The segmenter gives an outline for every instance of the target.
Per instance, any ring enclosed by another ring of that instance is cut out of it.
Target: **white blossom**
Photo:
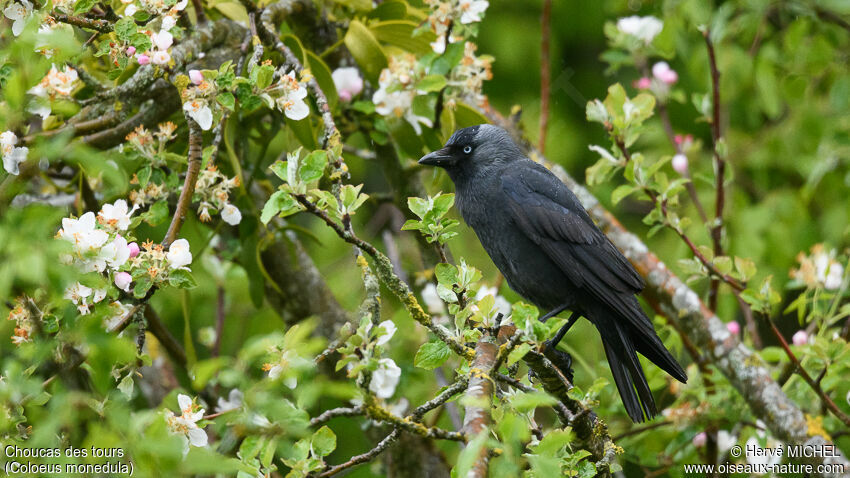
[[[732,448],[737,442],[737,437],[731,434],[725,430],[720,430],[717,434],[717,446],[719,451],[721,455]]]
[[[823,284],[824,288],[828,290],[837,290],[841,285],[843,274],[843,266],[829,254],[825,253],[814,254],[812,258],[815,266],[815,274],[818,281]]]
[[[207,103],[202,100],[194,99],[183,104],[183,109],[192,119],[198,123],[202,130],[206,131],[211,128],[213,119],[212,111]]]
[[[98,220],[103,225],[121,231],[127,230],[130,224],[132,215],[138,207],[136,204],[131,210],[124,199],[119,199],[113,204],[104,204],[98,215]]]
[[[18,140],[17,136],[12,131],[6,131],[0,134],[0,151],[2,151],[3,168],[10,174],[15,175],[19,175],[19,165],[27,159],[28,147],[16,147]]]
[[[22,32],[26,24],[27,19],[32,11],[32,4],[26,0],[21,0],[20,4],[16,2],[8,5],[4,10],[4,15],[9,19],[13,21],[12,28],[12,32],[14,36],[19,36]]]
[[[58,233],[58,237],[72,244],[76,253],[79,255],[87,254],[100,249],[106,242],[109,238],[108,234],[104,231],[96,228],[96,224],[95,217],[93,212],[87,212],[77,219],[63,218],[62,223],[62,228]]]
[[[629,16],[631,17],[620,18],[617,23],[617,28],[622,32],[632,36],[642,41],[647,45],[651,43],[654,38],[663,30],[663,22],[657,18],[652,16],[641,17],[637,16]]]
[[[176,269],[183,268],[192,263],[192,256],[189,243],[186,239],[176,239],[170,246],[166,258],[171,268]]]
[[[240,210],[235,206],[231,204],[226,204],[221,212],[221,216],[224,221],[228,224],[234,226],[239,224],[242,220],[242,216]]]
[[[458,3],[462,12],[460,22],[464,24],[479,22],[481,21],[481,14],[489,7],[489,2],[485,0],[462,0]]]
[[[378,327],[383,328],[386,332],[377,339],[377,345],[383,345],[389,342],[389,340],[393,337],[397,330],[396,325],[390,320],[385,320],[378,325]],[[371,328],[371,322],[367,329],[367,333]]]
[[[35,86],[28,91],[29,93],[39,97],[47,97],[52,98],[56,96],[69,96],[73,90],[78,79],[78,74],[75,69],[65,66],[62,71],[58,70],[53,64],[46,76]]]
[[[276,88],[283,93],[275,100],[278,108],[289,118],[297,121],[303,119],[309,115],[309,107],[304,100],[307,96],[307,90],[297,81],[293,71],[281,76]]]
[[[339,97],[342,101],[347,102],[362,91],[364,84],[363,80],[359,73],[358,69],[353,67],[344,67],[333,70],[332,78]]]
[[[117,272],[114,277],[114,282],[117,287],[125,292],[129,292],[130,286],[132,282],[132,276],[127,272]]]
[[[369,388],[377,397],[385,399],[390,398],[394,393],[399,381],[401,373],[401,369],[397,366],[393,360],[389,358],[381,358],[378,367],[372,374]]]
[[[220,413],[231,410],[236,409],[241,407],[243,402],[243,393],[238,389],[234,388],[229,393],[227,399],[219,396],[215,412]]]
[[[129,249],[126,239],[119,235],[115,239],[104,246],[101,250],[98,256],[101,259],[113,269],[117,269],[124,265],[130,257],[130,247]]]
[[[183,394],[178,394],[178,401],[181,411],[181,415],[176,415],[170,410],[166,410],[166,421],[169,428],[172,433],[184,435],[187,439],[188,443],[185,452],[188,452],[188,445],[199,447],[205,447],[208,443],[208,438],[205,431],[197,426],[197,422],[203,418],[205,410],[200,408],[198,411],[193,411],[195,407],[191,398]]]
[[[686,174],[688,170],[688,161],[687,156],[681,153],[677,153],[672,159],[672,166],[674,170],[678,173],[682,175]]]
[[[422,290],[421,295],[429,314],[438,315],[445,313],[445,306],[438,294],[436,286],[432,283],[428,283]]]
[[[78,282],[65,289],[64,298],[71,301],[75,304],[82,315],[85,315],[89,313],[89,305],[87,299],[92,295],[92,289]]]

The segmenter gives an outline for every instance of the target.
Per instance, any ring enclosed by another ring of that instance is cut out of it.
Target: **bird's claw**
[[[559,350],[556,345],[552,347],[552,340],[544,341],[543,352],[544,356],[548,358],[553,364],[571,383],[573,382],[574,372],[572,368],[572,358],[569,353]]]

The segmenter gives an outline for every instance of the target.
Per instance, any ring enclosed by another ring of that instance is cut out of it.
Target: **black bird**
[[[454,133],[443,148],[420,158],[419,164],[443,167],[455,185],[457,206],[466,223],[475,231],[482,245],[514,291],[547,312],[542,321],[569,308],[574,314],[553,342],[558,341],[579,316],[589,319],[599,331],[613,377],[628,413],[633,421],[639,422],[657,415],[656,405],[637,356],[638,352],[681,382],[686,382],[687,375],[658,337],[651,322],[641,308],[635,295],[645,287],[644,282],[628,261],[593,222],[574,194],[550,171],[526,157],[504,129],[486,124],[460,129]]]

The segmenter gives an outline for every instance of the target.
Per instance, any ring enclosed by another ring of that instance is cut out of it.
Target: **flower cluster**
[[[203,222],[207,222],[211,219],[210,210],[219,211],[223,220],[230,225],[236,225],[241,222],[242,216],[238,208],[229,202],[230,189],[239,185],[239,177],[228,178],[213,165],[209,166],[200,172],[196,185],[195,194],[201,198],[198,213],[199,217]]]
[[[212,127],[213,119],[213,114],[212,105],[216,105],[213,99],[217,93],[217,89],[213,83],[205,79],[200,71],[196,70],[189,71],[190,84],[181,91],[183,103],[183,109],[186,114],[199,124],[202,130],[207,131]]]
[[[22,32],[26,24],[28,18],[32,12],[32,4],[26,0],[20,0],[20,2],[14,2],[8,5],[4,10],[4,14],[8,19],[13,21],[12,28],[12,32],[14,36],[19,36]]]
[[[3,168],[10,174],[15,175],[19,175],[19,165],[27,159],[28,147],[16,147],[18,140],[17,136],[12,131],[6,131],[0,134],[0,151],[2,154]]]
[[[285,116],[293,120],[301,120],[307,117],[310,113],[310,109],[305,100],[308,94],[306,89],[301,82],[296,79],[294,70],[284,74],[282,70],[279,74],[279,79],[277,83],[269,88],[268,93],[275,96],[274,102],[279,110],[285,114]]]
[[[53,64],[46,76],[35,86],[29,90],[29,93],[39,97],[45,98],[54,99],[58,96],[70,96],[76,85],[78,78],[78,74],[75,69],[65,65],[62,71],[58,70]]]
[[[188,396],[183,394],[178,394],[178,404],[180,408],[180,416],[169,410],[165,411],[165,419],[168,427],[171,432],[185,437],[184,448],[184,454],[188,453],[189,445],[197,447],[205,447],[208,443],[208,438],[206,432],[196,424],[203,419],[205,413],[204,409],[194,403],[192,399]]]
[[[62,227],[57,234],[57,238],[67,241],[72,245],[73,254],[66,258],[66,262],[74,264],[82,272],[105,272],[108,268],[116,271],[127,262],[130,257],[130,250],[126,239],[117,232],[126,230],[129,223],[129,217],[136,209],[129,210],[124,200],[119,200],[113,205],[106,205],[97,217],[101,227],[96,224],[95,214],[89,211],[77,219],[67,218],[62,219]]]
[[[800,264],[799,269],[792,269],[790,273],[791,278],[798,280],[810,288],[816,288],[821,287],[827,290],[836,290],[841,286],[844,273],[844,269],[841,263],[836,260],[836,250],[827,251],[823,244],[816,244],[811,249],[811,254],[808,256],[802,252],[798,254],[797,260]]]
[[[415,56],[410,53],[389,58],[389,67],[382,71],[379,78],[379,88],[373,95],[372,100],[378,113],[385,116],[393,116],[397,118],[403,118],[413,127],[417,134],[421,134],[421,123],[431,128],[432,122],[429,118],[416,115],[413,110],[413,101],[417,93],[416,84],[424,75],[423,69],[417,64]]]
[[[480,22],[483,14],[489,6],[489,2],[485,0],[424,0],[431,9],[427,22],[433,32],[437,35],[437,39],[431,45],[432,49],[437,53],[441,54],[445,51],[447,42],[454,43],[464,38],[464,30],[468,29],[468,25]]]
[[[166,29],[164,28],[158,32],[153,32],[149,34],[153,49],[137,54],[137,60],[140,65],[146,65],[150,63],[157,65],[167,65],[171,60],[171,56],[169,50],[173,43],[173,35]]]
[[[136,206],[144,206],[158,201],[167,197],[169,192],[163,184],[156,184],[152,182],[149,182],[140,189],[130,191],[129,196],[130,201]],[[138,183],[138,177],[134,176],[130,183]]]
[[[25,298],[19,298],[15,301],[15,305],[9,313],[8,319],[15,322],[14,332],[11,338],[12,342],[16,345],[21,345],[22,343],[31,341],[30,336],[33,328],[32,319],[28,310],[24,305]]]
[[[447,103],[450,107],[456,99],[464,98],[477,105],[486,106],[487,98],[482,92],[484,81],[492,79],[492,57],[488,55],[478,57],[474,54],[478,46],[471,42],[465,42],[464,53],[459,65],[453,68],[448,80],[448,89],[446,93]]]
[[[182,0],[176,3],[165,0],[139,0],[139,4],[143,10],[151,15],[162,16],[161,30],[165,31],[169,30],[175,26],[181,11],[185,9],[188,4],[188,0]],[[124,16],[132,16],[140,10],[134,0],[121,0],[122,3],[127,5],[124,11]]]
[[[152,133],[141,124],[133,131],[127,135],[125,139],[131,148],[136,151],[154,167],[163,166],[165,165],[164,153],[166,144],[177,136],[174,133],[178,127],[172,122],[169,121],[158,125],[158,131]]]

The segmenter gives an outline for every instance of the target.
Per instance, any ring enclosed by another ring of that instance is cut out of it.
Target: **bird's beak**
[[[453,158],[448,148],[444,146],[444,148],[437,150],[426,155],[421,158],[418,163],[422,165],[439,166],[444,166],[451,162]]]

